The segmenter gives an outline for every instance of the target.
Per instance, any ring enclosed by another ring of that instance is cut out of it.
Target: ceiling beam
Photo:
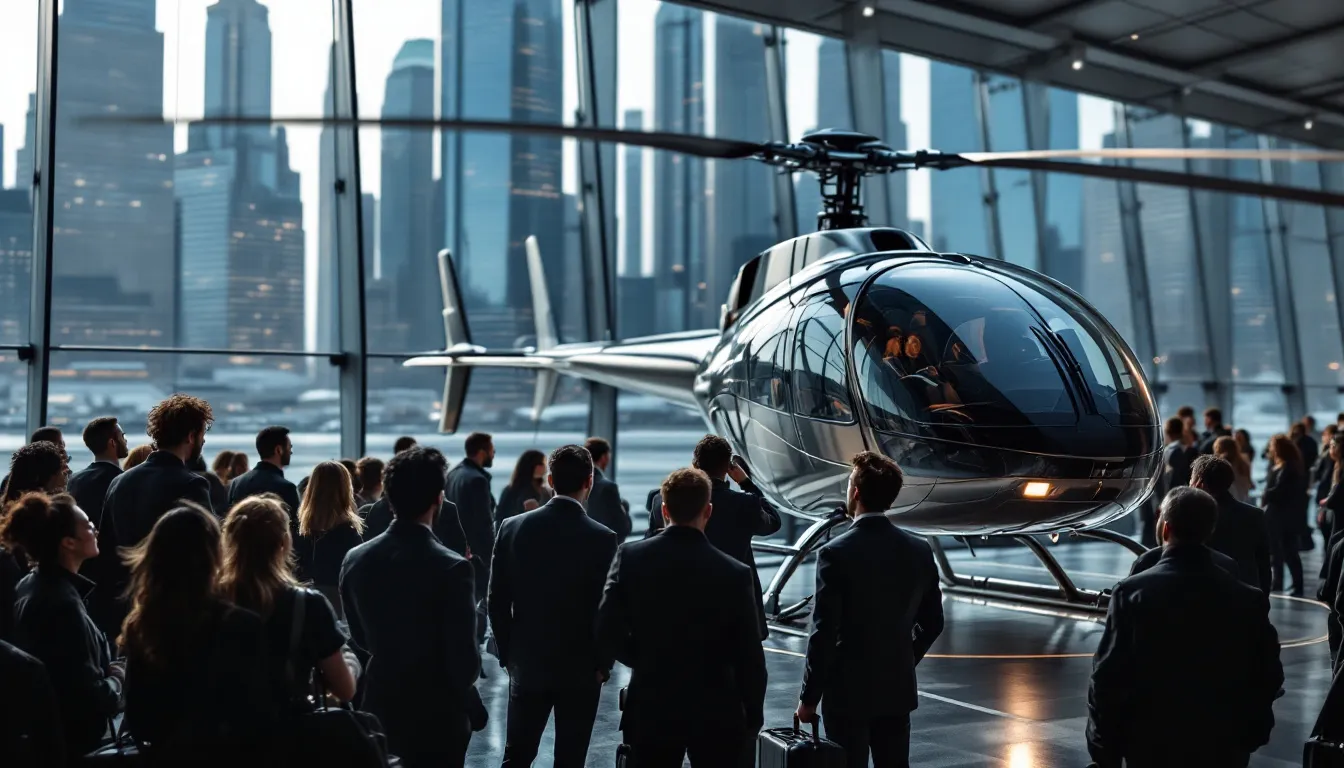
[[[1026,27],[1034,29],[1041,29],[1076,14],[1109,1],[1110,0],[1070,0],[1059,5],[1022,20],[1021,24]]]
[[[1193,72],[1205,76],[1216,76],[1236,67],[1263,59],[1283,52],[1298,44],[1323,38],[1344,31],[1344,20],[1310,30],[1300,31],[1255,45],[1240,48],[1230,53],[1194,62],[1187,65]]]

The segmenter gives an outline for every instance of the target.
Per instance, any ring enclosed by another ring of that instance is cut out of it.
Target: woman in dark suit
[[[496,510],[496,527],[505,519],[533,510],[549,501],[553,494],[545,483],[547,471],[545,454],[535,448],[523,452],[516,464],[508,486],[502,492]]]
[[[1270,540],[1272,569],[1272,589],[1280,592],[1283,588],[1283,571],[1285,563],[1294,581],[1290,594],[1300,598],[1304,592],[1303,570],[1299,552],[1299,542],[1306,532],[1302,508],[1306,499],[1308,478],[1300,452],[1289,436],[1280,433],[1271,438],[1268,451],[1270,465],[1261,499]]]

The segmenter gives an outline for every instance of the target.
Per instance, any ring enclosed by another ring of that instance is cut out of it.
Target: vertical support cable
[[[363,262],[372,255],[363,253],[358,129],[353,127],[334,127],[335,173],[334,189],[335,249],[339,319],[339,354],[331,358],[339,368],[341,456],[364,456],[367,394],[367,375],[364,273]],[[352,0],[334,0],[335,38],[333,68],[333,104],[328,106],[336,118],[354,118],[358,116]],[[416,256],[427,261],[436,257],[432,252]]]
[[[1228,260],[1210,252],[1209,244],[1205,242],[1201,225],[1200,195],[1214,195],[1215,193],[1200,193],[1192,188],[1187,190],[1187,203],[1190,213],[1191,238],[1194,250],[1193,270],[1195,286],[1202,310],[1205,333],[1205,346],[1209,355],[1209,378],[1202,382],[1206,400],[1211,400],[1225,415],[1230,423],[1232,415],[1232,379],[1230,266]],[[1180,122],[1182,148],[1190,148],[1190,125],[1177,115]],[[1196,172],[1191,160],[1187,159],[1182,162],[1182,171],[1189,174]]]
[[[1336,310],[1340,331],[1344,335],[1344,260],[1344,256],[1338,244],[1344,242],[1344,212],[1338,209],[1326,208],[1324,212],[1326,232],[1326,242],[1329,255]],[[1334,192],[1344,192],[1344,171],[1338,165],[1331,163],[1318,163],[1322,189]],[[1344,387],[1336,384],[1337,393],[1344,394]]]
[[[49,367],[53,256],[54,177],[56,145],[58,45],[59,41],[57,0],[39,0],[38,72],[35,93],[33,177],[27,181],[31,184],[31,203],[33,228],[31,281],[31,300],[27,352],[20,354],[29,364],[26,421],[29,434],[46,421],[49,389]]]
[[[615,147],[588,142],[579,142],[579,171],[583,252],[589,339],[611,340],[616,338],[614,262],[614,195],[608,196],[607,190],[614,191]],[[617,55],[617,0],[575,0],[574,8],[578,73],[579,125],[592,127],[616,125]],[[611,386],[590,383],[588,434],[607,438],[613,445],[611,473],[615,473],[617,425],[617,392]],[[594,45],[594,39],[601,39],[602,45]]]
[[[790,141],[787,111],[786,75],[784,62],[785,42],[782,28],[771,26],[764,37],[764,49],[768,116],[771,140],[785,142]],[[799,226],[803,223],[796,220],[796,204],[793,173],[776,173],[774,177],[777,237],[782,242],[802,234]],[[813,231],[809,225],[807,231]]]
[[[885,73],[882,58],[880,28],[874,18],[864,18],[862,3],[849,3],[843,11],[843,24],[849,92],[855,130],[885,140],[887,135],[885,93]],[[888,226],[894,219],[890,207],[887,181],[882,177],[876,177],[864,186],[864,207],[871,226]]]
[[[1129,290],[1134,337],[1133,344],[1135,353],[1150,380],[1157,380],[1157,349],[1151,303],[1144,241],[1139,216],[1140,204],[1135,183],[1116,181],[1120,225]],[[1133,147],[1127,110],[1123,104],[1114,103],[1116,147],[1127,148]]]

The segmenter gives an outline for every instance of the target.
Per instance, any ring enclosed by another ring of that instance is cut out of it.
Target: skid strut
[[[783,588],[802,562],[817,546],[831,530],[839,524],[847,522],[847,518],[840,515],[833,515],[826,519],[818,521],[809,526],[793,545],[782,545],[769,542],[753,542],[753,548],[757,551],[786,555],[764,593],[763,602],[767,617],[773,621],[782,621],[802,611],[811,600],[810,596],[801,602],[781,610],[780,599]]]

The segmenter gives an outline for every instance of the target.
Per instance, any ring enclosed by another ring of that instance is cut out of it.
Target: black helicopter
[[[447,349],[407,360],[406,366],[447,368],[440,428],[451,433],[459,424],[472,368],[526,368],[536,372],[535,420],[550,402],[561,374],[660,397],[700,411],[709,427],[731,441],[772,503],[812,524],[793,546],[760,545],[787,556],[766,591],[767,609],[779,620],[801,611],[807,601],[781,609],[779,593],[802,559],[843,519],[833,513],[845,501],[849,457],[864,449],[884,452],[902,465],[907,482],[889,516],[908,530],[931,536],[947,585],[960,591],[1072,606],[1096,605],[1098,595],[1075,587],[1036,534],[1071,533],[1114,542],[1141,553],[1138,543],[1101,527],[1133,511],[1150,496],[1157,480],[1161,439],[1156,402],[1135,355],[1108,321],[1075,291],[1049,277],[1007,262],[933,250],[915,235],[896,229],[867,227],[860,187],[865,176],[923,168],[1001,167],[1159,184],[1333,206],[1344,205],[1344,195],[1124,165],[1069,162],[1060,158],[1341,160],[1344,152],[1118,149],[959,154],[893,150],[867,134],[832,129],[810,133],[796,143],[756,143],[665,133],[474,120],[210,117],[202,123],[295,124],[521,133],[635,145],[717,159],[749,158],[791,171],[815,172],[824,192],[817,232],[780,243],[744,263],[730,289],[718,328],[626,340],[560,344],[536,238],[526,242],[537,329],[535,347],[501,350],[472,345],[450,253],[439,253]],[[1031,549],[1054,577],[1054,587],[957,575],[934,536],[1012,536]],[[162,122],[162,118],[118,118],[116,122]]]

